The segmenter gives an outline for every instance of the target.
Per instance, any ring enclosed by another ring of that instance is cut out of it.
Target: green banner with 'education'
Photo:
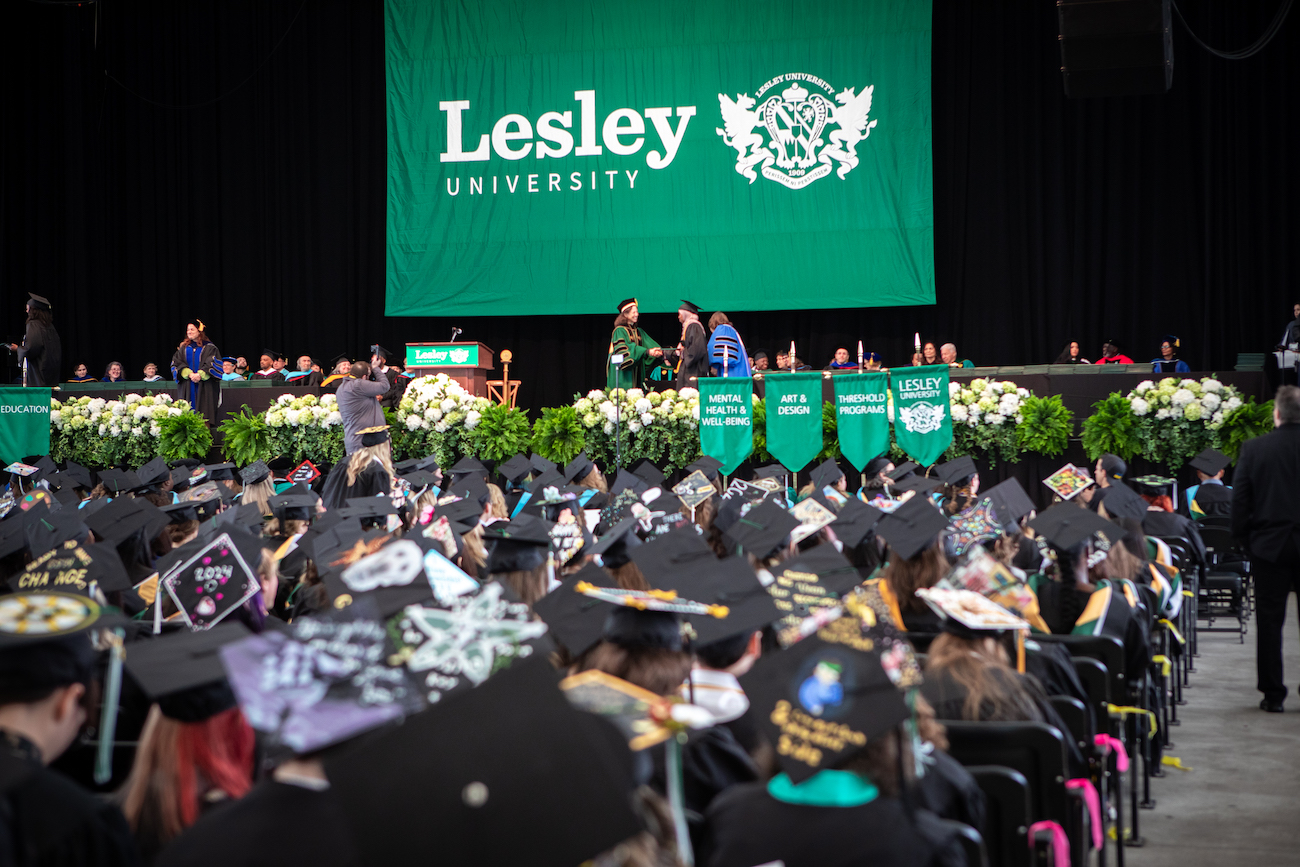
[[[571,0],[525,3],[514,0],[385,0],[387,159],[386,313],[391,316],[510,315],[610,313],[622,298],[638,297],[642,313],[673,311],[684,296],[712,311],[934,304],[931,117],[931,0],[826,0],[813,4],[782,0],[745,4],[716,0]]]
[[[836,401],[837,431],[841,452],[860,473],[869,461],[889,450],[889,424],[887,414],[888,388],[888,374],[884,372],[866,372],[858,374],[843,374],[832,377]]]
[[[698,381],[700,416],[699,425],[702,453],[723,462],[720,471],[725,475],[729,475],[751,454],[753,446],[752,406],[753,402],[753,380],[749,377],[702,377]]]
[[[897,444],[910,458],[923,466],[930,466],[946,451],[952,440],[948,365],[940,364],[907,369],[906,373],[895,372],[891,378],[895,418],[894,433]]]
[[[797,472],[809,464],[821,451],[823,443],[822,416],[822,374],[818,372],[770,374],[766,378],[765,402],[767,451],[788,469]]]
[[[0,460],[5,465],[21,460],[25,457],[48,455],[50,450],[50,418],[52,390],[47,388],[0,387]]]

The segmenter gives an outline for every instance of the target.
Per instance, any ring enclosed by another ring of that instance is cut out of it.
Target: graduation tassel
[[[119,628],[105,634],[105,639],[109,645],[109,665],[106,676],[99,730],[99,736],[93,778],[97,785],[105,785],[112,778],[112,753],[114,744],[124,656],[124,631]]]
[[[665,742],[667,787],[671,814],[673,818],[674,829],[678,844],[678,852],[681,862],[688,867],[694,867],[694,856],[685,815],[683,791],[681,741],[686,737],[684,733],[677,733]]]
[[[1021,674],[1025,674],[1026,664],[1026,656],[1024,630],[1015,630],[1016,661],[1017,671]]]

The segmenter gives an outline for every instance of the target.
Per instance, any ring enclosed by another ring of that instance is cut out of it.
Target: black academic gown
[[[695,845],[699,845],[703,834],[700,820],[713,800],[727,790],[735,786],[760,780],[760,773],[749,753],[740,745],[728,727],[717,725],[693,733],[682,751],[682,777],[683,799],[687,813],[690,832]],[[651,785],[661,794],[666,795],[665,748],[659,747],[653,752],[654,774]]]
[[[84,791],[61,774],[41,765],[34,746],[23,738],[6,734],[0,736],[0,864],[10,867],[134,867],[140,863],[135,842],[128,825],[119,808]]]
[[[51,325],[28,320],[22,346],[19,350],[19,361],[27,360],[27,385],[32,386],[52,386],[58,384],[60,377],[61,355],[61,341],[56,329]]]
[[[1162,511],[1147,511],[1142,520],[1143,531],[1149,535],[1164,537],[1178,537],[1186,539],[1198,561],[1203,564],[1207,562],[1207,551],[1196,524],[1188,518],[1176,513]]]
[[[965,858],[954,835],[934,827],[937,819],[926,810],[917,810],[910,819],[899,800],[881,797],[863,805],[851,807],[828,807],[788,804],[769,796],[764,783],[753,783],[732,788],[715,799],[706,816],[707,836],[695,863],[709,867],[753,867],[779,861],[786,867],[928,867],[932,865],[965,865]]]
[[[691,378],[707,377],[710,373],[710,363],[708,351],[708,340],[702,325],[698,321],[690,323],[686,328],[682,340],[682,349],[674,352],[678,363],[674,387],[679,390],[688,387],[697,387],[697,382],[693,382]]]
[[[386,470],[378,462],[373,462],[357,476],[353,485],[348,485],[347,470],[350,461],[346,458],[335,465],[328,476],[321,495],[327,509],[344,508],[349,498],[370,497],[382,493],[388,493],[391,489],[391,479]]]
[[[182,346],[175,351],[171,364],[177,383],[176,399],[188,401],[194,400],[193,409],[205,417],[211,425],[215,423],[220,402],[220,373],[219,350],[215,344],[209,342],[203,346],[198,370],[208,372],[208,379],[193,383],[188,377],[181,375],[184,369],[190,368],[187,358],[186,348]],[[191,385],[194,385],[192,398]]]
[[[353,867],[362,863],[348,828],[348,819],[332,794],[270,780],[259,783],[243,798],[212,810],[172,842],[156,861],[157,867],[283,867],[290,864],[314,867]]]

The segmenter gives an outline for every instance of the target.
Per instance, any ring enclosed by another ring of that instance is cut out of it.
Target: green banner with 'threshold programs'
[[[385,0],[387,95],[387,315],[395,316],[613,313],[619,299],[637,297],[644,312],[674,311],[683,296],[711,311],[934,304],[929,0],[834,0],[740,4],[718,0],[577,0],[528,4],[512,0]]]

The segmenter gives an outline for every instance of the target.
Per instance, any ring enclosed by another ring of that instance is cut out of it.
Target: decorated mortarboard
[[[751,509],[723,532],[724,537],[732,548],[738,548],[760,559],[765,558],[784,543],[794,529],[800,525],[799,520],[774,502],[763,502]]]
[[[322,475],[319,469],[309,460],[304,460],[299,464],[290,470],[286,477],[286,481],[296,484],[305,484],[309,485]]]
[[[808,618],[832,612],[839,607],[841,598],[862,580],[855,567],[830,545],[820,545],[780,564],[772,570],[774,579],[766,588],[780,614],[780,620],[777,625],[778,637],[782,644],[790,644],[798,639],[803,624]]]
[[[940,616],[945,630],[966,638],[973,638],[1013,631],[1028,631],[1031,624],[979,593],[971,590],[935,587],[918,589],[915,594]]]
[[[562,475],[566,482],[575,482],[587,476],[595,467],[593,461],[588,457],[584,451],[580,453],[569,462],[564,468]]]
[[[212,628],[258,592],[260,585],[255,572],[262,547],[257,539],[233,528],[229,528],[209,541],[186,545],[188,556],[169,569],[159,581],[191,630],[200,631]]]
[[[1231,464],[1231,459],[1221,452],[1212,448],[1207,448],[1195,456],[1189,463],[1191,467],[1209,476],[1213,476]]]
[[[388,632],[367,600],[360,600],[342,610],[295,620],[288,631],[269,631],[221,646],[219,653],[230,685],[250,726],[260,734],[271,757],[308,754],[388,723],[396,722],[425,706],[419,689],[402,666],[389,663]]]
[[[424,698],[431,704],[445,699],[458,691],[478,686],[495,673],[535,653],[545,656],[553,644],[546,638],[547,624],[533,618],[530,609],[511,594],[503,584],[493,581],[474,591],[454,596],[442,602],[408,606],[394,619],[392,629],[396,651],[391,660],[403,663],[414,678],[423,682]]]
[[[783,503],[784,501],[780,494],[734,478],[722,496],[722,501],[712,524],[719,532],[724,533],[733,528],[739,519],[753,509],[766,502]]]
[[[442,604],[449,604],[453,599],[466,594],[475,592],[481,585],[434,548],[425,549],[423,564],[425,576],[436,600]]]
[[[708,480],[712,481],[718,478],[722,462],[712,457],[705,455],[692,463],[687,465],[684,469],[688,473],[699,471],[703,473]]]
[[[427,579],[424,565],[427,541],[418,536],[396,539],[381,534],[373,537],[360,537],[353,547],[337,551],[338,556],[323,572],[328,592],[336,607],[345,607],[364,594],[371,594],[380,614],[387,616],[401,610],[405,605],[432,599],[432,588]]]
[[[138,477],[134,472],[114,469],[106,469],[99,472],[100,483],[115,497],[122,493],[138,489],[141,485]]]
[[[1021,519],[1035,510],[1034,504],[1016,478],[1010,478],[983,492],[980,499],[988,499],[992,504],[998,521],[1005,527],[1018,524]]]
[[[125,660],[125,668],[151,701],[156,702],[164,716],[182,722],[201,722],[235,706],[236,700],[221,662],[220,650],[223,646],[250,637],[249,629],[235,621],[229,621],[203,632],[180,631],[131,644]]]
[[[483,539],[488,548],[487,570],[489,574],[516,571],[526,571],[540,567],[546,562],[548,549],[551,543],[550,532],[550,522],[532,515],[520,515],[510,522],[499,522],[484,528]]]
[[[85,522],[99,539],[117,544],[126,540],[138,531],[143,531],[144,539],[151,540],[170,523],[170,517],[147,500],[119,497],[92,514],[86,516]]]
[[[574,589],[580,583],[596,586],[613,586],[614,582],[606,571],[589,562],[553,590],[534,603],[533,610],[548,626],[553,639],[566,648],[572,658],[579,657],[602,639],[605,622],[613,607],[612,603],[591,597]]]
[[[1067,502],[1058,503],[1039,515],[1028,526],[1055,547],[1064,550],[1070,550],[1099,534],[1103,534],[1107,540],[1120,538],[1125,534],[1120,527],[1079,505]]]
[[[363,447],[369,447],[376,446],[389,441],[389,428],[387,424],[369,427],[362,429],[357,432],[360,436],[360,445]]]
[[[497,467],[497,474],[511,484],[517,484],[533,470],[532,466],[528,459],[522,454],[517,454],[512,457]]]
[[[73,479],[77,485],[88,490],[94,487],[94,485],[90,471],[85,467],[70,460],[66,462],[66,466],[63,473]]]
[[[205,468],[208,472],[209,478],[214,481],[234,480],[236,468],[234,463],[222,463],[206,465]]]
[[[799,525],[789,532],[792,542],[798,543],[817,533],[834,522],[836,516],[834,511],[812,498],[808,498],[797,504],[789,510],[791,515],[798,520]]]
[[[930,493],[944,486],[937,477],[931,477],[909,473],[891,484],[892,488],[899,491],[915,491],[918,495]]]
[[[585,522],[581,520],[581,512],[574,509],[562,510],[549,529],[551,542],[550,549],[554,554],[556,564],[562,566],[568,564],[572,559],[585,551],[591,545],[591,537],[585,526]]]
[[[9,580],[9,587],[17,592],[52,591],[90,595],[96,586],[105,593],[127,590],[133,586],[114,547],[105,543],[91,545],[68,541],[39,555],[20,572]]]
[[[608,721],[572,707],[557,687],[557,676],[546,660],[533,655],[482,684],[326,760],[325,772],[357,846],[374,863],[410,863],[426,857],[430,841],[436,839],[440,857],[454,864],[526,864],[548,867],[583,863],[643,829],[627,797],[635,786],[631,757],[624,736]],[[565,792],[564,798],[539,797],[540,792]],[[493,833],[504,826],[512,829],[510,834]]]
[[[741,678],[742,686],[769,741],[788,747],[778,751],[777,761],[790,782],[798,784],[822,770],[839,768],[871,742],[912,716],[906,700],[885,671],[879,652],[857,649],[865,644],[857,634],[840,643],[838,631],[822,630],[788,649],[762,657],[750,672]]]
[[[644,591],[602,586],[580,581],[574,584],[575,591],[588,597],[611,603],[616,606],[643,612],[657,612],[688,616],[707,616],[719,619],[727,618],[729,611],[726,606],[700,602],[680,596],[674,591],[653,589]]]
[[[969,478],[977,473],[977,468],[972,458],[968,456],[962,456],[938,466],[934,470],[945,485],[957,485],[965,483]]]
[[[558,469],[556,463],[533,452],[528,459],[535,476]]]
[[[1125,485],[1119,484],[1113,484],[1108,487],[1097,491],[1094,500],[1098,502],[1098,508],[1104,508],[1107,516],[1112,519],[1131,518],[1141,521],[1148,510],[1148,504],[1141,496]]]
[[[645,481],[648,485],[653,486],[662,485],[666,477],[662,470],[657,466],[648,458],[643,458],[631,467],[631,472]]]
[[[266,462],[259,459],[253,463],[246,467],[242,468],[239,472],[242,485],[247,486],[259,483],[269,477],[272,472]]]
[[[1072,464],[1068,463],[1041,481],[1046,487],[1063,500],[1071,500],[1082,491],[1095,483],[1093,479],[1083,470]]]
[[[884,539],[897,556],[903,559],[910,559],[932,545],[939,534],[947,528],[948,522],[944,515],[927,499],[920,496],[914,496],[905,502],[891,513],[885,515],[876,526],[876,533]]]
[[[69,541],[84,543],[88,541],[90,530],[81,511],[76,509],[61,509],[57,511],[43,510],[30,514],[26,522],[27,547],[33,556],[37,557]]]
[[[949,522],[951,530],[945,537],[945,551],[951,556],[960,556],[972,547],[982,542],[998,538],[1004,533],[1003,526],[990,500],[982,498],[975,506],[952,517]]]
[[[812,469],[810,476],[815,488],[820,489],[827,486],[831,486],[843,478],[844,474],[834,458],[830,458]]]
[[[837,537],[848,548],[853,548],[863,543],[883,516],[881,511],[856,499],[851,499],[843,505],[830,527]]]
[[[982,547],[976,547],[956,562],[938,586],[969,590],[979,594],[1025,619],[1041,632],[1048,633],[1050,629],[1040,614],[1037,598],[1026,582],[1018,577]]]
[[[1140,487],[1153,493],[1167,493],[1170,488],[1174,485],[1175,481],[1173,478],[1165,477],[1155,474],[1142,475],[1131,480]]]
[[[157,487],[170,477],[171,472],[165,461],[160,457],[156,457],[139,468],[136,473],[139,483],[139,489],[145,489]]]
[[[0,595],[0,650],[11,650],[20,646],[61,639],[87,631],[120,625],[123,619],[116,611],[104,608],[85,595],[46,590]]]
[[[39,468],[32,464],[16,461],[5,467],[5,472],[24,478],[30,478],[35,476],[40,472]]]
[[[673,487],[673,492],[692,512],[717,493],[716,488],[703,471],[697,469],[693,471],[684,479]]]

